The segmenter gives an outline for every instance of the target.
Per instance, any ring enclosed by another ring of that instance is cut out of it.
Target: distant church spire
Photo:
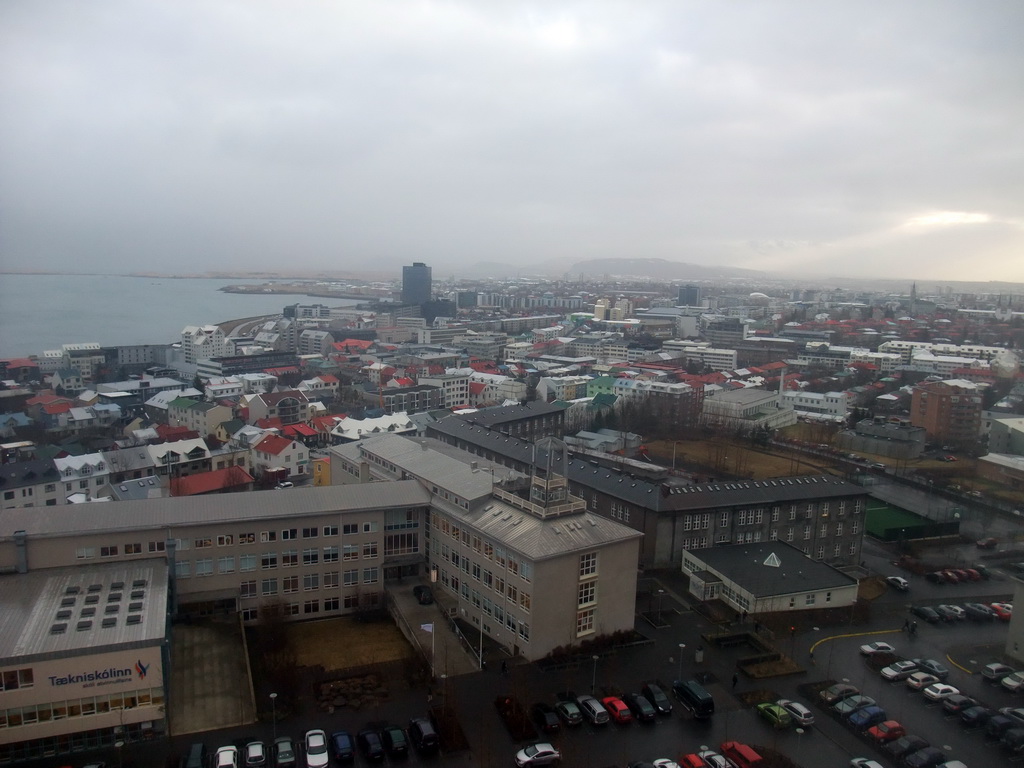
[[[915,318],[916,314],[917,294],[916,281],[912,282],[912,287],[910,297],[910,316]]]

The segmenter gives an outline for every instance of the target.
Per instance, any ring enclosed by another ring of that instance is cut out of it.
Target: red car
[[[1000,620],[1009,622],[1012,617],[1012,604],[1006,603],[992,603],[990,606]]]
[[[894,720],[887,720],[874,726],[867,731],[867,736],[877,743],[881,744],[901,738],[905,735],[905,729],[901,724]]]
[[[621,698],[614,696],[610,696],[601,700],[601,702],[609,713],[610,717],[617,723],[623,724],[631,722],[633,718],[631,712],[626,704]]]
[[[998,539],[993,537],[989,537],[981,539],[976,542],[976,547],[983,549],[990,549],[995,548],[998,544]]]

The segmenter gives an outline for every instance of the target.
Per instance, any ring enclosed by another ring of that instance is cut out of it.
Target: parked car
[[[285,736],[281,736],[274,740],[274,759],[276,768],[294,768],[296,765],[296,755],[295,746],[291,737]]]
[[[330,737],[330,751],[335,760],[340,763],[349,762],[354,759],[354,744],[351,735],[345,730],[333,732]]]
[[[847,697],[859,694],[859,689],[852,685],[843,683],[837,683],[819,692],[819,697],[824,705],[832,705]]]
[[[532,707],[531,712],[532,718],[539,729],[547,733],[553,733],[559,731],[561,727],[561,722],[554,708],[547,704],[543,703],[537,703]]]
[[[641,693],[654,707],[659,714],[667,715],[671,714],[673,706],[669,698],[659,685],[652,683],[648,683],[643,686]]]
[[[906,679],[906,683],[909,688],[919,691],[936,682],[940,682],[936,676],[929,673],[921,672],[915,672]]]
[[[582,724],[583,720],[582,714],[574,701],[566,699],[557,701],[554,708],[556,713],[563,723],[568,726],[574,726]]]
[[[949,673],[948,668],[936,661],[931,659],[914,659],[918,666],[919,671],[927,672],[936,676],[941,681],[948,679]]]
[[[647,698],[638,693],[630,693],[625,696],[624,700],[635,718],[640,721],[651,721],[656,719],[657,711]]]
[[[986,538],[980,539],[976,542],[976,546],[980,549],[994,549],[998,544],[998,539],[993,537],[988,537]]]
[[[957,612],[951,610],[945,605],[937,605],[934,609],[944,623],[945,622],[950,623],[958,621],[961,617]]]
[[[883,768],[882,764],[875,760],[864,757],[856,757],[851,759],[850,764],[851,768]]]
[[[515,764],[520,768],[524,768],[539,765],[553,765],[562,759],[562,754],[546,741],[542,741],[525,747],[515,754]]]
[[[807,727],[814,724],[814,715],[804,704],[793,700],[783,698],[776,701],[776,704],[780,706],[788,712],[794,723],[802,727]]]
[[[867,732],[867,736],[873,741],[878,744],[883,744],[894,740],[904,736],[906,732],[904,726],[895,720],[886,720],[870,728]]]
[[[930,583],[937,585],[942,585],[948,583],[941,571],[933,571],[925,574],[925,579]]]
[[[943,700],[943,710],[948,713],[953,714],[958,714],[969,708],[977,705],[977,701],[971,697],[960,693],[949,696]]]
[[[880,653],[895,653],[896,651],[895,647],[889,643],[881,641],[879,641],[859,646],[860,654],[863,655],[868,656]]]
[[[239,768],[239,756],[238,749],[233,746],[225,746],[217,749],[215,755],[214,768]]]
[[[957,605],[949,604],[940,604],[936,609],[939,613],[945,617],[948,616],[955,620],[960,621],[966,619],[966,614],[963,608]]]
[[[1013,727],[1004,732],[1000,739],[1001,745],[1012,754],[1018,754],[1024,751],[1024,728],[1017,727]]]
[[[995,613],[997,618],[1003,621],[1010,621],[1012,617],[1012,612],[1013,608],[1012,604],[995,602],[997,603],[991,603],[990,606]]]
[[[439,747],[439,737],[431,721],[425,717],[413,717],[409,722],[407,729],[408,736],[413,746],[419,753],[424,755],[436,753]]]
[[[995,619],[996,615],[992,608],[987,605],[980,603],[966,603],[964,607],[967,618],[973,621],[980,622],[989,622]]]
[[[932,608],[928,606],[914,606],[909,609],[911,614],[929,623],[937,623],[941,620],[939,614]]]
[[[608,696],[601,700],[602,704],[607,711],[612,720],[620,724],[627,724],[632,722],[632,714],[629,708],[623,700],[616,696]]]
[[[999,738],[1007,730],[1019,725],[1015,720],[999,712],[990,717],[985,724],[985,731],[986,735],[992,738]]]
[[[542,742],[527,746],[523,749],[518,751],[515,756],[515,764],[521,768],[551,765],[561,760],[561,753],[550,743]]]
[[[1010,718],[1015,721],[1015,727],[1020,726],[1024,726],[1024,708],[1009,707],[999,708],[1000,714]]]
[[[370,728],[364,728],[358,732],[356,739],[359,750],[365,759],[372,761],[376,761],[383,760],[385,754],[382,741],[377,730]]]
[[[912,660],[901,660],[887,666],[882,669],[879,674],[882,678],[893,682],[905,679],[918,670],[917,663]]]
[[[577,696],[576,702],[580,710],[585,718],[595,725],[601,725],[606,724],[611,720],[608,712],[598,700],[592,696],[584,694]]]
[[[897,760],[908,754],[929,746],[929,742],[918,736],[908,734],[884,745],[883,750]]]
[[[735,768],[735,765],[727,758],[712,750],[703,750],[697,753],[699,758],[705,763],[708,768]]]
[[[875,705],[876,701],[867,695],[857,694],[843,699],[832,706],[832,710],[837,714],[844,717],[863,707]]]
[[[929,746],[905,756],[903,760],[904,765],[908,768],[934,768],[946,760],[946,753],[941,749]]]
[[[905,592],[909,590],[910,586],[909,582],[906,578],[899,576],[890,576],[885,579],[888,585],[898,591]]]
[[[850,714],[847,721],[850,726],[857,731],[864,731],[886,720],[888,716],[884,709],[876,705],[861,708]]]
[[[981,672],[982,676],[991,682],[999,682],[1004,677],[1016,671],[1011,667],[1002,663],[995,662],[985,665]]]
[[[245,749],[245,764],[246,768],[261,768],[267,764],[267,756],[265,746],[262,741],[253,741],[246,744]]]
[[[1000,683],[1003,688],[1014,693],[1021,692],[1022,688],[1024,688],[1024,671],[1017,671],[1019,672],[1014,672],[1002,678]]]
[[[995,715],[995,711],[984,706],[976,705],[960,711],[961,724],[966,728],[972,728],[981,727],[985,725],[991,717]]]
[[[775,728],[780,729],[789,728],[792,724],[792,719],[788,712],[782,707],[775,703],[761,703],[756,706],[757,714],[764,719]]]
[[[381,740],[385,749],[386,753],[392,757],[405,757],[408,753],[408,739],[404,729],[396,725],[386,725],[380,732]]]
[[[314,729],[306,732],[304,742],[307,768],[326,768],[329,762],[328,750],[326,733],[321,729]]]
[[[419,604],[424,605],[428,605],[434,603],[434,598],[430,587],[423,585],[416,585],[412,591],[414,596]]]
[[[942,682],[930,685],[923,690],[924,697],[932,701],[941,702],[948,697],[954,695],[959,694],[959,689],[951,685]]]

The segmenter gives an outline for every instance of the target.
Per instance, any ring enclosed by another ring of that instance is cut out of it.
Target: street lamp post
[[[659,626],[662,622],[662,602],[665,590],[663,589],[658,589],[657,596],[658,594],[658,603],[657,618]]]
[[[276,742],[276,699],[278,695],[275,691],[270,694],[270,698],[272,703],[272,740]]]
[[[123,768],[122,753],[122,749],[125,742],[121,740],[117,740],[114,745],[117,750],[118,758],[118,764],[119,768]]]
[[[679,643],[679,665],[678,680],[681,681],[682,679],[683,655],[684,650],[686,646],[684,643]]]
[[[600,657],[596,654],[592,656],[593,662],[593,670],[592,679],[591,694],[595,693],[596,687],[596,679],[597,663]]]

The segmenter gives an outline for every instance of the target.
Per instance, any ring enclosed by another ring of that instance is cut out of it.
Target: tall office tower
[[[678,297],[678,304],[684,306],[700,306],[701,298],[701,290],[699,286],[690,284],[679,288]]]
[[[432,275],[430,267],[421,262],[414,262],[412,266],[403,266],[402,302],[406,304],[421,304],[430,301],[432,289]]]

